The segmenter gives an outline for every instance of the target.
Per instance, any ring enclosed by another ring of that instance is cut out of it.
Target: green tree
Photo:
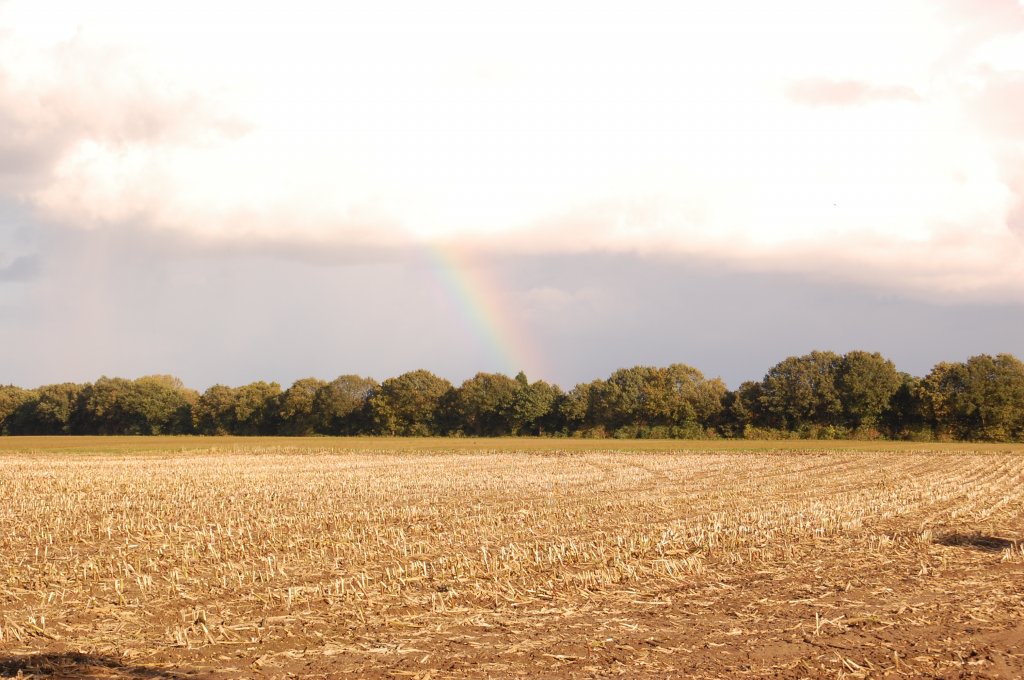
[[[442,402],[453,388],[451,383],[425,370],[415,370],[384,381],[370,400],[371,412],[376,431],[381,434],[403,436],[426,436],[442,433]]]
[[[315,409],[315,401],[318,393],[328,384],[323,381],[313,378],[304,378],[297,381],[281,395],[278,412],[281,430],[281,434],[297,436],[308,436],[314,434],[319,424],[322,419]]]
[[[560,419],[566,429],[567,434],[597,427],[598,418],[595,413],[595,402],[604,389],[604,381],[596,380],[591,382],[578,384],[563,397],[559,401],[557,407]]]
[[[921,393],[926,413],[938,436],[967,440],[1009,441],[1024,438],[1024,363],[1012,355],[1001,354],[994,357],[987,355],[973,356],[963,363],[938,363],[921,383]]]
[[[609,431],[614,432],[626,428],[646,427],[656,423],[663,414],[662,394],[659,394],[658,368],[646,366],[637,366],[615,370],[602,384],[592,400],[592,417]]]
[[[225,435],[235,433],[237,429],[236,415],[237,395],[233,388],[218,384],[210,387],[199,397],[192,411],[194,429],[198,433],[208,435]]]
[[[727,393],[723,400],[723,410],[720,428],[723,434],[730,437],[743,437],[748,432],[756,428],[768,427],[762,408],[762,396],[761,383],[754,381],[745,381],[734,391]]]
[[[722,411],[726,388],[720,379],[707,380],[699,370],[683,364],[674,364],[666,368],[640,366],[617,370],[592,393],[591,417],[610,431],[631,436],[700,436],[708,426],[717,425]]]
[[[239,387],[235,389],[235,408],[234,419],[235,427],[234,434],[249,436],[278,434],[278,410],[281,388],[278,383],[258,381]]]
[[[134,381],[128,410],[134,412],[140,424],[139,431],[144,434],[185,434],[192,431],[192,415],[191,410],[199,397],[197,392],[184,386],[181,380],[171,375],[152,375],[142,377]]]
[[[661,411],[667,419],[667,424],[692,431],[698,428],[708,428],[719,423],[723,415],[725,397],[728,390],[720,378],[708,379],[697,369],[683,364],[674,364],[660,371],[660,378],[663,385],[662,392],[665,395]]]
[[[939,439],[960,438],[967,429],[967,423],[959,422],[956,404],[960,393],[966,390],[966,369],[963,364],[950,362],[940,362],[934,366],[930,373],[921,381],[918,390],[918,395],[921,401],[923,414],[934,433]]]
[[[1024,363],[1011,354],[1000,354],[994,357],[987,355],[972,356],[966,363],[970,388],[965,400],[960,406],[970,425],[972,437],[990,441],[1019,441],[1024,439]]]
[[[923,397],[922,380],[907,373],[899,373],[900,385],[894,393],[886,410],[883,414],[882,419],[887,436],[896,439],[930,439],[934,437],[934,430],[926,416]]]
[[[313,407],[318,420],[318,430],[324,434],[345,435],[355,435],[369,431],[371,427],[369,412],[369,401],[380,386],[375,380],[354,375],[343,375],[320,388],[315,395]]]
[[[839,425],[842,413],[842,404],[836,384],[836,378],[842,358],[833,352],[814,351],[807,355],[787,358],[770,369],[761,383],[761,408],[771,426],[792,431],[802,430],[810,426]]]
[[[876,429],[881,424],[882,416],[902,382],[894,363],[875,352],[853,351],[846,354],[839,363],[836,387],[842,407],[844,424],[853,430]]]
[[[515,393],[508,416],[512,435],[541,435],[558,429],[558,422],[556,405],[564,393],[556,386],[543,381],[523,384],[525,380],[525,374],[520,373],[524,380],[517,376],[516,380],[522,387]]]
[[[9,434],[9,419],[20,411],[23,405],[33,399],[34,393],[28,390],[12,385],[0,386],[0,434]]]
[[[28,393],[28,398],[22,401],[18,407],[9,417],[7,426],[10,434],[27,435],[56,435],[73,433],[80,399],[84,389],[83,385],[72,383],[62,383],[42,386]]]
[[[81,415],[83,431],[97,435],[131,434],[132,424],[124,410],[124,404],[132,387],[131,381],[121,378],[110,378],[103,376],[87,387],[82,394]]]
[[[452,427],[467,435],[478,436],[499,436],[511,434],[514,427],[513,418],[513,410],[516,396],[526,388],[521,382],[502,374],[488,373],[478,373],[474,377],[463,382],[452,396],[449,407]]]
[[[192,406],[198,401],[199,395],[193,390],[186,388],[179,379],[169,375],[150,375],[133,381],[120,378],[110,378],[102,377],[83,391],[81,406],[82,428],[90,433],[136,435],[181,434],[190,432],[192,428]]]

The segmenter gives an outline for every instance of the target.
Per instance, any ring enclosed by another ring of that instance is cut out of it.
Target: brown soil
[[[1016,454],[664,454],[660,453],[340,455],[265,451],[247,455],[187,455],[139,460],[0,457],[0,556],[0,677],[164,678],[505,677],[796,678],[839,677],[1024,678],[1024,457]]]

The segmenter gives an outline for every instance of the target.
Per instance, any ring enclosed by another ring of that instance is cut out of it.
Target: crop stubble
[[[56,677],[335,677],[344,673],[381,677],[637,676],[660,677],[1018,677],[1024,674],[1024,508],[1024,456],[1017,452],[928,451],[677,452],[579,451],[339,451],[316,445],[260,447],[256,440],[250,450],[78,456],[5,453],[0,460],[0,676]]]

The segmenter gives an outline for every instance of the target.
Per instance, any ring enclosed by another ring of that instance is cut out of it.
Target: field
[[[239,677],[683,677],[731,678],[871,677],[1023,677],[1024,666],[1024,446],[809,442],[654,442],[510,440],[12,438],[0,440],[0,677],[234,678]]]

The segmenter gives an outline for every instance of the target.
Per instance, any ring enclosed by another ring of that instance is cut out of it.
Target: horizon
[[[478,371],[463,378],[454,379],[438,374],[426,367],[411,368],[399,374],[381,377],[354,373],[343,374],[335,376],[306,375],[287,383],[271,379],[257,377],[249,381],[232,384],[216,383],[198,386],[190,384],[173,373],[153,373],[141,375],[100,375],[91,380],[79,381],[65,381],[36,385],[16,385],[9,383],[5,385],[31,390],[51,385],[66,384],[76,384],[85,385],[92,384],[101,379],[122,379],[131,381],[153,377],[169,377],[181,381],[182,387],[201,394],[215,386],[222,386],[234,389],[247,385],[261,383],[278,385],[284,391],[300,380],[312,379],[327,383],[341,377],[353,377],[372,380],[379,385],[389,379],[396,378],[406,373],[423,370],[447,381],[456,389],[466,382],[479,375],[500,375],[510,378],[515,378],[522,372],[531,384],[544,378],[531,378],[523,369],[508,372],[496,371]],[[728,391],[735,392],[746,382],[761,382],[770,370],[786,359],[803,357],[813,352],[832,353],[841,357],[847,354],[825,349],[817,348],[805,354],[784,356],[780,361],[765,369],[765,374],[760,377],[732,385],[719,376],[707,374],[697,366],[681,362],[659,366],[648,364],[617,367],[604,376],[596,376],[590,379],[576,383],[571,386],[545,381],[567,393],[578,386],[604,380],[617,371],[638,368],[667,368],[672,365],[682,365],[696,369],[708,380],[720,380]],[[912,373],[904,370],[893,362],[897,371],[917,379],[924,379],[930,371],[919,373]],[[944,360],[937,363],[966,363],[966,359],[975,358],[965,356],[963,360]],[[1020,360],[1020,358],[1008,353],[1001,353],[994,355],[973,355],[976,356],[996,356],[1006,354]],[[874,354],[869,350],[858,350],[854,349],[849,351],[863,351],[869,354]],[[891,359],[882,354],[883,359],[891,361]]]

